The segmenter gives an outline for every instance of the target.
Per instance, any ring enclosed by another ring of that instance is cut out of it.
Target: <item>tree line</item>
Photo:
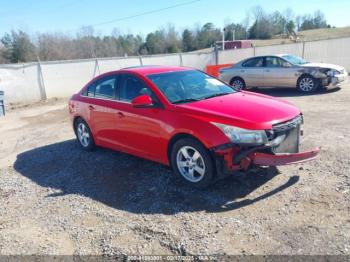
[[[96,35],[93,27],[89,26],[81,28],[75,37],[62,33],[38,33],[32,36],[25,32],[20,30],[6,33],[1,37],[0,46],[0,64],[7,63],[20,63],[40,60],[44,61],[91,58],[100,57],[127,56],[157,54],[168,53],[187,52],[212,47],[216,42],[222,39],[223,30],[212,23],[207,23],[202,26],[197,25],[192,28],[185,28],[180,32],[176,30],[174,26],[170,24],[162,28],[148,34],[144,38],[140,35],[128,34],[120,34],[118,30],[114,28],[110,35],[102,36]],[[299,15],[296,16],[291,9],[287,9],[283,12],[276,11],[268,13],[258,6],[251,9],[247,14],[245,19],[239,23],[226,23],[225,28],[225,39],[230,40],[234,39],[238,40],[247,39],[269,39],[277,35],[286,36],[296,31],[330,27],[321,11],[317,11],[313,14]]]

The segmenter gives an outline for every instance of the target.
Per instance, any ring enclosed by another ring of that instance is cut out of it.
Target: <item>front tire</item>
[[[88,125],[85,121],[80,118],[76,121],[75,126],[75,132],[79,143],[84,150],[90,151],[94,149],[95,147],[93,136],[90,129]]]
[[[196,139],[186,138],[177,141],[174,145],[171,152],[171,165],[174,172],[183,182],[190,186],[202,189],[207,187],[213,182],[214,172],[214,165],[211,157],[207,149],[200,143]]]
[[[304,93],[311,93],[315,91],[318,87],[318,81],[313,77],[309,75],[305,75],[301,77],[300,77],[297,83],[297,88],[299,92]]]

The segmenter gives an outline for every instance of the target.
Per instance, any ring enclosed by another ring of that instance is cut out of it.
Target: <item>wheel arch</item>
[[[313,75],[313,74],[309,72],[305,72],[301,74],[298,78],[296,84],[296,88],[299,89],[299,85],[300,81],[303,77],[309,77],[313,79],[315,84],[315,86],[314,91],[318,89],[320,87],[321,83],[321,79],[314,76]]]
[[[91,128],[88,123],[83,117],[79,115],[75,115],[72,122],[73,126],[73,129],[76,135],[76,125],[78,120],[80,119],[86,123],[90,129],[91,131]]]
[[[172,136],[168,143],[167,150],[167,158],[170,164],[171,162],[171,151],[175,143],[181,139],[188,138],[194,139],[195,140],[201,144],[202,146],[208,150],[208,147],[197,137],[191,134],[182,132],[180,133],[178,133]]]
[[[310,77],[316,80],[317,82],[318,79],[314,77],[311,73],[307,72],[305,72],[301,74],[297,79],[297,83],[296,84],[298,85],[300,80],[302,79],[300,78],[306,77]]]
[[[209,148],[197,137],[191,134],[187,133],[177,133],[171,138],[168,144],[167,153],[169,164],[171,167],[171,153],[172,149],[176,142],[182,139],[187,138],[193,139],[199,143],[206,149],[214,167],[213,174],[213,178],[216,178],[218,174],[217,165],[215,158],[213,154]]]
[[[297,82],[299,82],[302,77],[307,77],[305,76],[315,78],[312,74],[308,72],[305,72],[303,73],[298,77]]]

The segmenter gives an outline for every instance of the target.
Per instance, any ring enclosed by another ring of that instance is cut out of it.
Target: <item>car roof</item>
[[[145,76],[147,75],[163,73],[174,72],[191,70],[195,70],[192,68],[187,67],[171,66],[157,66],[154,65],[150,66],[139,66],[124,68],[119,71],[123,71],[134,72]]]
[[[249,59],[254,58],[273,57],[282,57],[286,55],[289,55],[287,54],[267,54],[265,55],[261,55],[253,56],[246,59]]]
[[[282,57],[286,55],[289,55],[287,54],[269,54],[265,55],[259,55],[246,58],[240,61],[239,63],[242,63],[248,60],[255,58],[259,58],[272,57]]]

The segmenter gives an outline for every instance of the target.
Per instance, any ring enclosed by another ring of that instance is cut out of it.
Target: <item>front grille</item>
[[[273,126],[273,129],[275,136],[285,136],[284,140],[277,146],[272,148],[273,153],[298,153],[299,151],[300,137],[300,127],[303,122],[303,118],[301,114],[299,116],[289,121],[283,123],[277,124]]]
[[[300,115],[286,122],[281,123],[273,125],[273,131],[276,133],[278,133],[286,131],[294,128],[303,123],[303,119],[302,115]]]
[[[284,140],[277,146],[272,148],[272,151],[275,153],[298,153],[299,151],[300,129],[300,125],[298,125],[298,126],[294,128],[287,131],[286,131],[285,135],[286,135]]]

